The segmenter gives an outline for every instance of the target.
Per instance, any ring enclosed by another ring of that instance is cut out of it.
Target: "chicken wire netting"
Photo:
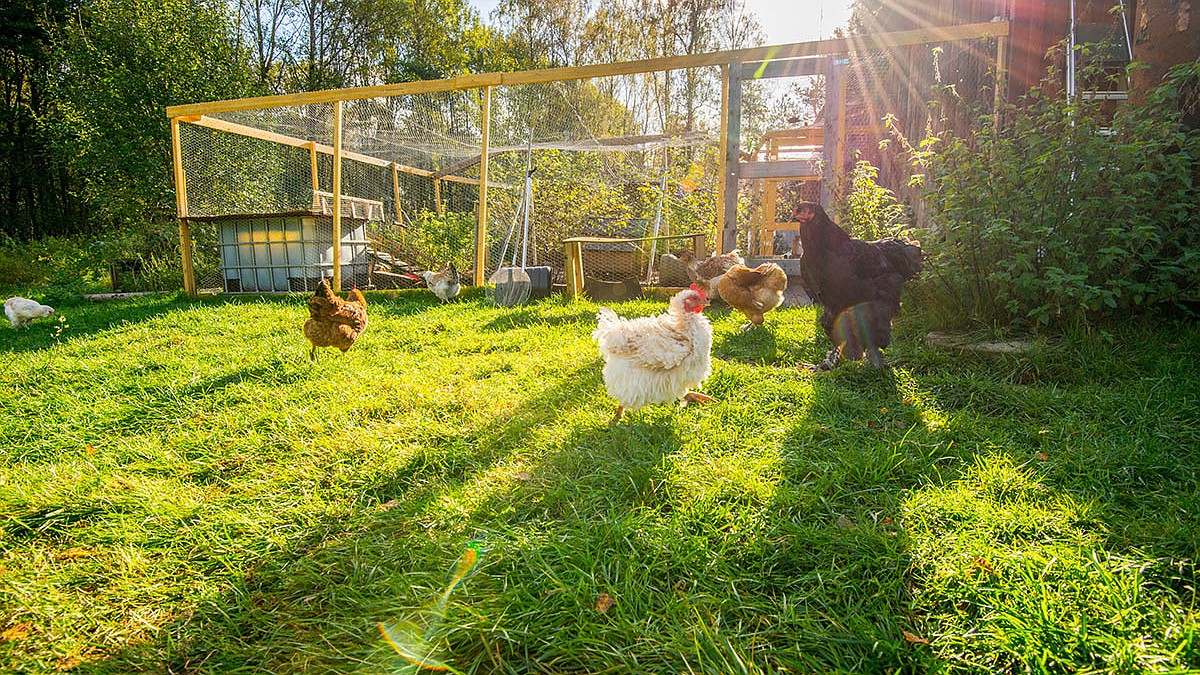
[[[670,73],[645,74],[492,88],[485,278],[502,263],[549,267],[553,283],[563,281],[564,239],[575,236],[670,234],[713,231],[716,209],[718,109],[700,98],[683,113],[652,103],[670,85]],[[180,125],[181,148],[198,288],[233,292],[306,291],[312,279],[331,275],[334,144],[336,102],[209,114]],[[483,89],[344,101],[342,105],[342,261],[366,266],[346,277],[363,287],[402,287],[413,284],[403,275],[422,269],[439,269],[453,261],[469,280],[474,276],[482,132]],[[702,68],[711,86],[719,87],[719,69]],[[264,268],[278,271],[256,276]]]

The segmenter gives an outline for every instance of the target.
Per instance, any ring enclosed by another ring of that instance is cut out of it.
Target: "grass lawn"
[[[1200,670],[1195,564],[1200,554],[1200,326],[1174,323],[1050,342],[1025,355],[964,354],[924,347],[918,318],[899,323],[887,374],[850,364],[830,374],[800,374],[794,364],[819,359],[828,347],[811,308],[775,311],[764,329],[740,334],[741,316],[714,308],[714,373],[701,389],[719,400],[706,408],[647,408],[610,427],[615,404],[604,391],[592,330],[596,305],[552,300],[513,310],[490,308],[477,292],[444,306],[422,291],[371,298],[371,327],[346,356],[327,349],[315,365],[306,359],[304,298],[190,300],[172,295],[57,307],[66,322],[39,321],[26,331],[0,330],[0,671],[102,673],[398,673],[414,669],[381,637],[378,625],[425,628],[410,637],[462,673],[1179,672]],[[437,606],[460,557],[472,542],[484,553],[471,574]],[[622,315],[658,313],[666,304],[647,300],[617,307]]]

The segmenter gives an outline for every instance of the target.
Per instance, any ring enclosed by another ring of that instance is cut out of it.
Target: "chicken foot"
[[[705,405],[715,401],[714,398],[700,393],[689,391],[682,397],[681,406],[686,406],[690,401],[701,405]]]

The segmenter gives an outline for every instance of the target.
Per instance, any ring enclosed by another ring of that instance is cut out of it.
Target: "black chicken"
[[[916,276],[922,268],[923,253],[918,244],[894,238],[868,242],[856,239],[834,224],[820,205],[812,202],[800,202],[793,211],[793,219],[799,223],[799,237],[803,251],[800,261],[802,281],[809,294],[823,309],[819,322],[834,346],[818,369],[832,369],[843,358],[857,360],[866,357],[871,366],[882,369],[886,365],[880,349],[889,345],[892,318],[899,313],[903,283]]]

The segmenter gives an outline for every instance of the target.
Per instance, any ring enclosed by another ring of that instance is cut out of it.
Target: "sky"
[[[767,44],[778,44],[808,41],[829,38],[835,28],[844,26],[849,17],[849,0],[744,0],[745,8],[757,15],[767,34]],[[477,8],[485,22],[499,0],[469,0],[470,4]]]

